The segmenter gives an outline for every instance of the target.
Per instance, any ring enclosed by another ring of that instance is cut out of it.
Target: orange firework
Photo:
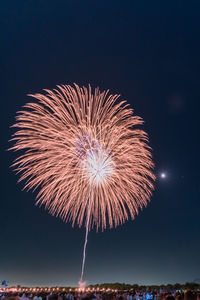
[[[93,227],[105,229],[108,224],[112,227],[123,223],[130,218],[134,219],[140,209],[147,205],[153,189],[154,174],[152,173],[153,165],[147,134],[136,126],[143,124],[142,118],[133,115],[133,111],[125,101],[118,102],[119,95],[109,95],[108,91],[100,92],[98,88],[92,93],[90,85],[88,88],[76,86],[63,85],[52,91],[47,89],[45,95],[41,94],[30,95],[39,100],[25,105],[23,110],[19,112],[15,126],[18,130],[14,134],[12,139],[15,143],[11,150],[23,150],[22,155],[17,158],[13,164],[14,168],[21,174],[19,181],[26,180],[25,188],[37,190],[37,204],[44,205],[52,215],[60,216],[64,221],[71,221],[73,225],[77,222],[80,227],[84,223],[89,229]]]

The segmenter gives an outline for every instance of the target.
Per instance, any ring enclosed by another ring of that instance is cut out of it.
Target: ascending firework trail
[[[92,94],[91,88],[63,85],[54,90],[45,90],[46,94],[39,94],[31,95],[38,101],[26,104],[16,117],[16,123],[13,127],[17,128],[11,140],[15,142],[11,149],[23,152],[14,162],[12,166],[21,174],[19,181],[26,180],[25,188],[38,190],[36,203],[45,206],[52,215],[60,216],[64,221],[71,221],[73,226],[76,222],[80,227],[84,223],[86,227],[86,235],[84,247],[81,282],[83,278],[88,231],[95,226],[104,230],[106,226],[115,227],[123,223],[130,218],[134,219],[140,209],[147,205],[153,189],[154,174],[152,173],[153,165],[147,134],[142,130],[136,127],[144,122],[140,117],[133,115],[133,110],[129,108],[126,101],[119,101],[119,95],[109,95],[108,91],[100,92],[97,87]]]
[[[83,278],[85,263],[86,251],[88,236],[89,223],[90,209],[90,194],[89,192],[89,197],[88,208],[87,217],[86,228],[85,239],[83,251],[83,257],[82,264],[81,277],[79,282],[81,284],[79,285],[84,284]]]

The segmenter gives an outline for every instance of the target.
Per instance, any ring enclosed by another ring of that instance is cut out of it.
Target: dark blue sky
[[[14,123],[15,114],[27,100],[26,94],[40,92],[44,88],[53,88],[58,84],[71,84],[75,82],[81,85],[90,84],[101,89],[110,89],[112,93],[120,93],[134,108],[136,114],[144,118],[145,122],[144,128],[149,134],[158,177],[155,191],[150,204],[135,220],[115,229],[96,234],[94,231],[89,234],[85,276],[89,283],[118,281],[143,284],[191,281],[200,277],[200,233],[199,136],[200,84],[200,20],[199,16],[200,6],[197,1],[123,1],[115,0],[87,1],[31,0],[11,1],[7,0],[0,3],[1,53],[1,154],[1,163],[0,242],[0,279],[5,279],[12,283],[20,283],[26,285],[76,285],[80,275],[82,250],[84,239],[84,229],[72,229],[70,224],[66,224],[50,215],[43,209],[34,206],[35,194],[20,191],[24,185],[16,183],[18,177],[8,168],[16,154],[5,151],[9,146],[8,141],[13,131],[8,127]],[[163,171],[167,171],[167,178],[161,181],[159,174]]]

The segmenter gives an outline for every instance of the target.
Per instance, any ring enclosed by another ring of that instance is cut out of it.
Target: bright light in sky
[[[163,178],[166,178],[166,173],[162,172],[164,173],[161,173],[161,176],[160,174],[161,178],[165,179]]]

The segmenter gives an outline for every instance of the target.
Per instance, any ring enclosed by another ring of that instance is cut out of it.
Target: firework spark
[[[12,126],[18,129],[12,139],[15,143],[11,150],[23,150],[22,155],[17,158],[13,166],[21,175],[19,181],[26,180],[25,188],[37,190],[37,204],[44,205],[52,215],[60,216],[64,221],[71,221],[74,226],[75,222],[80,226],[87,223],[87,211],[90,193],[89,231],[93,226],[104,228],[108,225],[112,227],[124,223],[129,217],[133,220],[140,210],[146,205],[152,193],[154,176],[152,172],[153,165],[147,135],[143,130],[135,128],[143,123],[140,117],[134,116],[126,101],[116,102],[120,95],[109,95],[108,91],[100,92],[97,87],[92,95],[91,88],[63,85],[52,91],[47,89],[45,95],[41,94],[30,95],[38,100],[38,102],[29,103],[18,113],[16,125]]]

